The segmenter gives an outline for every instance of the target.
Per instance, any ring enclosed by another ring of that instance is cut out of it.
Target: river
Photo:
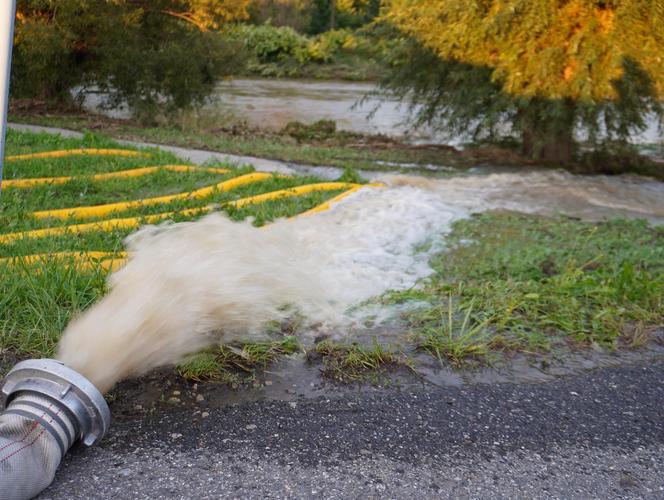
[[[233,121],[244,121],[253,126],[281,129],[289,122],[295,120],[309,124],[322,119],[335,120],[338,129],[371,134],[383,134],[395,137],[405,137],[411,142],[459,144],[469,138],[453,136],[427,129],[413,131],[408,125],[408,106],[393,99],[381,99],[377,97],[365,97],[375,90],[374,84],[342,81],[313,81],[274,79],[247,79],[226,80],[218,84],[213,101],[206,109],[228,117]],[[647,130],[632,138],[634,142],[643,144],[664,143],[664,137],[660,134],[655,120],[650,120]],[[88,94],[84,104],[88,109],[99,110],[100,95]],[[104,112],[108,115],[117,118],[128,118],[127,108],[119,108]]]

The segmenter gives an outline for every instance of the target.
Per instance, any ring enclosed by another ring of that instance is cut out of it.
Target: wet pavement
[[[96,448],[74,450],[65,460],[53,485],[39,498],[334,498],[428,498],[664,498],[664,360],[594,370],[574,377],[565,377],[542,383],[511,383],[437,387],[338,389],[313,398],[296,397],[285,400],[259,400],[212,408],[203,396],[196,401],[148,412],[115,411],[130,402],[111,402],[115,418],[110,433]],[[204,393],[206,387],[198,385],[197,392]]]

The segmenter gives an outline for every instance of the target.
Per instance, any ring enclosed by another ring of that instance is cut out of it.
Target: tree
[[[18,0],[11,90],[14,97],[36,97],[59,102],[71,101],[73,89],[97,88],[107,95],[109,106],[125,101],[140,118],[150,119],[158,108],[172,110],[203,102],[212,91],[218,79],[236,66],[236,51],[212,31],[224,23],[245,18],[248,0]]]
[[[477,134],[488,125],[488,135],[495,133],[497,123],[507,120],[520,135],[525,153],[551,161],[570,161],[575,153],[573,134],[576,125],[584,124],[594,137],[599,133],[610,138],[626,138],[630,132],[645,127],[644,118],[648,113],[662,114],[661,102],[664,97],[664,0],[393,0],[384,19],[419,43],[408,45],[409,57],[418,56],[430,62],[439,75],[427,75],[420,71],[412,71],[410,79],[406,73],[409,62],[402,56],[386,86],[405,96],[413,89],[425,105],[420,120],[446,122],[454,126],[472,125]]]

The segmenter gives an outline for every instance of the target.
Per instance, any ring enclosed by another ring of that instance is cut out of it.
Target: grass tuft
[[[287,336],[280,340],[263,343],[249,343],[238,346],[219,346],[191,356],[176,367],[177,372],[186,379],[197,381],[207,381],[212,380],[224,382],[233,385],[237,385],[253,381],[257,370],[264,369],[278,357],[295,353],[302,350],[297,338],[293,336]]]
[[[345,344],[328,341],[324,341],[316,344],[314,351],[315,355],[322,357],[323,365],[323,375],[334,380],[346,383],[362,381],[369,379],[376,380],[378,376],[385,373],[388,368],[395,368],[401,366],[410,366],[409,361],[403,356],[397,353],[393,348],[383,346],[375,341],[370,347],[356,343]]]

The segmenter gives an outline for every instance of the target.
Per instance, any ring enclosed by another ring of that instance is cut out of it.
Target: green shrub
[[[336,122],[333,120],[328,120],[322,119],[310,125],[305,124],[299,121],[291,121],[284,127],[283,132],[300,141],[318,140],[328,138],[332,136],[336,133]]]
[[[308,42],[307,38],[299,34],[290,27],[275,27],[268,24],[259,26],[247,25],[240,25],[229,31],[229,38],[241,42],[248,51],[261,63],[267,63],[281,61],[289,57],[295,57],[299,59],[306,59],[306,53]]]
[[[354,46],[355,42],[354,38],[348,30],[332,30],[319,35],[310,41],[307,48],[307,54],[309,59],[319,62],[330,62],[337,53],[343,48],[350,48]]]

